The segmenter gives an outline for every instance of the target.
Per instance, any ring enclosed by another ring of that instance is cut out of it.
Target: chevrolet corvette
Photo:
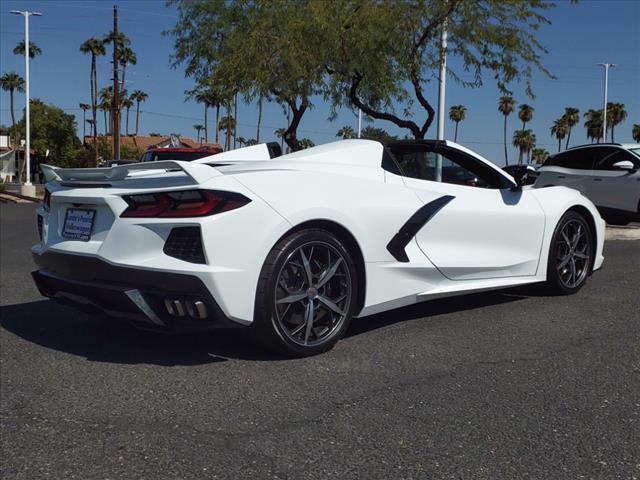
[[[256,341],[289,356],[313,355],[329,350],[347,330],[352,317],[362,317],[431,299],[541,282],[551,294],[575,294],[603,263],[604,223],[593,204],[576,190],[558,186],[538,189],[523,185],[518,173],[511,176],[473,151],[450,141],[400,141],[384,144],[369,140],[342,140],[277,157],[266,143],[186,162],[170,160],[105,168],[70,169],[42,166],[47,182],[45,200],[36,213],[40,242],[31,248],[38,269],[32,275],[42,295],[82,308],[126,320],[141,328],[169,332],[241,327]]]

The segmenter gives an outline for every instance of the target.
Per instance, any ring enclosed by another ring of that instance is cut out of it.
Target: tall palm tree
[[[42,50],[33,42],[29,41],[29,58],[32,59],[42,54]],[[13,54],[25,56],[25,41],[21,40],[18,44],[13,50]]]
[[[603,137],[603,114],[602,109],[598,110],[593,109],[589,109],[584,115],[586,119],[584,126],[587,130],[587,138],[593,143],[594,139],[598,144]]]
[[[533,116],[534,108],[527,104],[523,104],[519,106],[518,118],[523,122],[522,129],[524,131],[527,123],[531,121]]]
[[[100,108],[103,112],[105,116],[105,126],[106,134],[112,134],[112,111],[111,107],[113,100],[113,86],[110,85],[100,90],[99,95],[100,104]],[[108,110],[109,114],[109,121],[107,125],[106,117],[108,112],[104,108],[107,104],[110,106]]]
[[[131,94],[131,99],[136,102],[136,119],[135,136],[137,136],[139,131],[139,111],[140,103],[146,101],[148,98],[148,94],[141,90],[136,90]]]
[[[101,100],[100,104],[98,105],[98,109],[103,112],[105,128],[104,133],[105,136],[109,134],[111,130],[111,126],[109,121],[107,119],[107,113],[111,113],[112,102],[110,98],[105,98]]]
[[[509,115],[513,112],[516,103],[512,96],[502,96],[499,101],[498,110],[503,114],[504,118],[504,132],[503,130],[505,161],[505,165],[508,165],[507,139],[507,119]]]
[[[201,139],[200,132],[205,128],[203,125],[199,124],[196,124],[192,127],[196,130],[197,134],[197,143],[201,143]]]
[[[553,122],[551,129],[551,133],[558,141],[558,153],[561,149],[562,140],[567,136],[569,132],[569,128],[566,117],[564,116]]]
[[[356,134],[354,130],[351,126],[343,126],[343,127],[339,129],[336,135],[336,137],[338,137],[344,139],[352,139],[356,138]]]
[[[614,143],[614,131],[615,127],[624,121],[627,117],[627,112],[624,104],[620,103],[608,103],[607,110],[607,124],[610,125],[611,131],[611,142]]]
[[[632,128],[632,137],[636,142],[640,142],[640,124],[634,124]]]
[[[461,121],[465,120],[466,116],[466,107],[462,105],[455,105],[450,108],[449,116],[450,120],[454,122],[455,124],[454,142],[457,142],[458,126]]]
[[[85,142],[86,132],[86,111],[92,107],[88,104],[84,103],[79,103],[79,107],[83,112],[83,143]]]
[[[122,107],[126,109],[125,131],[125,135],[129,137],[129,127],[128,129],[129,118],[130,108],[132,108],[134,104],[133,100],[128,96],[127,95],[123,95],[122,103]]]
[[[535,163],[540,164],[544,163],[544,161],[548,158],[549,154],[549,153],[546,149],[540,148],[535,148],[532,152],[532,157],[535,162]]]
[[[535,144],[535,136],[531,130],[515,130],[513,137],[512,142],[515,147],[519,149],[519,158],[518,163],[520,166],[523,162],[524,153],[525,154],[531,151]]]
[[[16,91],[23,92],[25,83],[23,78],[14,72],[7,72],[0,77],[0,85],[3,91],[9,91],[10,99],[10,110],[12,122],[13,138],[13,143],[14,147],[18,145],[18,134],[16,126],[14,107],[14,94]]]
[[[231,147],[231,133],[235,130],[236,124],[235,118],[229,114],[230,112],[230,106],[227,110],[227,115],[221,118],[219,122],[219,129],[226,132],[225,146],[225,150],[229,150]]]
[[[579,109],[571,107],[566,107],[565,112],[563,116],[565,120],[568,127],[567,138],[566,142],[565,149],[567,149],[569,145],[570,137],[572,128],[579,123],[580,119],[580,113]]]
[[[93,139],[93,145],[95,157],[95,165],[98,166],[97,133],[97,73],[96,62],[97,56],[105,55],[106,51],[104,43],[100,38],[92,37],[81,44],[80,49],[82,53],[91,55],[90,83],[91,95],[92,123]]]
[[[122,74],[121,81],[122,89],[126,89],[126,85],[125,81],[127,65],[137,65],[137,57],[134,51],[129,47],[123,47],[119,52],[119,62],[122,67]]]

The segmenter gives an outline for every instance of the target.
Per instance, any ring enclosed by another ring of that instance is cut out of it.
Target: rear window
[[[207,151],[181,152],[168,152],[148,151],[143,154],[142,161],[145,162],[168,160],[190,161],[212,155],[213,154]]]

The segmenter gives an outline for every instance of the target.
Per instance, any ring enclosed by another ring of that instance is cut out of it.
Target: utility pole
[[[25,144],[24,159],[26,163],[26,180],[23,187],[27,187],[21,192],[26,195],[35,196],[35,188],[33,188],[31,181],[30,142],[30,86],[29,63],[30,44],[29,37],[29,16],[41,16],[42,14],[38,12],[12,10],[11,14],[19,14],[24,16],[25,36],[25,103]]]
[[[362,110],[360,109],[358,109],[358,115],[357,134],[357,138],[361,138],[361,133],[362,115]]]
[[[120,160],[120,110],[118,70],[119,68],[119,53],[118,49],[119,45],[118,32],[118,13],[117,6],[114,4],[113,11],[113,88],[112,111],[112,123],[113,145],[114,160]]]
[[[604,66],[604,95],[603,118],[603,143],[606,143],[607,127],[607,116],[608,94],[608,79],[609,69],[616,66],[615,64],[605,63],[600,63],[597,65]]]
[[[445,114],[446,75],[447,47],[447,22],[445,19],[442,25],[441,37],[440,54],[439,88],[438,97],[438,107],[437,140],[444,140]],[[436,157],[436,181],[440,182],[442,178],[442,157],[438,154]]]

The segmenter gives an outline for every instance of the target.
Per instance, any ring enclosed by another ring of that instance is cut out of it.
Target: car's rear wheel
[[[583,215],[574,211],[568,211],[560,220],[553,235],[550,247],[547,272],[547,286],[550,292],[556,294],[569,294],[577,292],[586,282],[593,263],[594,250],[592,232],[589,224]]]
[[[324,352],[332,348],[346,330],[355,311],[358,285],[356,268],[351,255],[342,241],[330,232],[320,229],[306,229],[292,234],[281,240],[270,252],[261,271],[256,298],[255,318],[251,330],[253,339],[271,349],[289,356],[308,356]]]

